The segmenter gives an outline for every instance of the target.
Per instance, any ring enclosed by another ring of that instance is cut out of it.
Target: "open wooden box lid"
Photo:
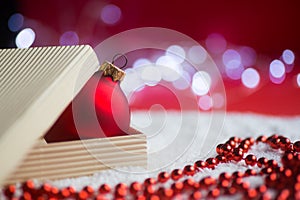
[[[31,156],[44,151],[45,145],[40,144],[40,139],[54,123],[75,96],[87,81],[100,66],[97,56],[91,47],[87,45],[81,45],[77,46],[49,47],[41,47],[22,49],[0,49],[0,119],[1,123],[0,130],[0,157],[1,161],[0,180],[0,185],[6,183],[8,179],[11,179],[11,173],[13,172]],[[53,144],[52,146],[59,149],[63,144]],[[35,156],[34,159],[41,159]],[[39,155],[43,158],[43,153]]]

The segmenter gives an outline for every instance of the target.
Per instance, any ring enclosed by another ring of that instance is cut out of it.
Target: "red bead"
[[[130,186],[130,193],[135,195],[137,193],[142,190],[142,185],[138,182],[133,182]]]
[[[72,186],[70,186],[66,188],[70,191],[70,192],[73,196],[76,192],[76,189]]]
[[[195,181],[191,178],[187,178],[189,179],[184,180],[183,185],[184,185],[184,189],[193,189],[194,187]]]
[[[196,191],[194,192],[190,195],[190,199],[193,200],[200,200],[202,197],[202,193],[200,191]]]
[[[282,189],[284,190],[281,190],[277,198],[275,199],[289,199],[290,195],[291,195],[290,190],[286,189]]]
[[[217,164],[218,164],[216,159],[214,158],[208,158],[206,161],[208,168],[214,169]]]
[[[168,182],[168,180],[170,177],[169,173],[165,172],[160,172],[162,173],[159,173],[158,177],[158,181],[161,183],[165,183],[167,180]]]
[[[228,140],[226,143],[230,145],[232,149],[235,148],[235,147],[237,143],[238,142],[236,142],[233,140]]]
[[[216,198],[220,196],[220,190],[217,188],[213,188],[215,189],[210,190],[207,195],[209,198]]]
[[[213,177],[207,176],[209,177],[206,177],[200,180],[200,187],[208,188],[209,187],[216,184],[216,179],[213,178]]]
[[[157,192],[159,195],[161,199],[170,199],[173,195],[174,193],[172,189],[166,188],[160,187],[162,188],[159,188]]]
[[[105,195],[101,194],[98,194],[95,199],[96,200],[108,200],[108,199]]]
[[[78,199],[82,200],[86,200],[89,196],[88,192],[84,190],[81,190],[78,194]]]
[[[257,165],[258,167],[262,167],[266,165],[268,161],[269,160],[264,157],[262,157],[257,160]]]
[[[227,188],[231,185],[230,184],[229,180],[225,180],[227,179],[223,180],[220,180],[218,186],[219,184],[219,187],[223,188]]]
[[[145,186],[152,185],[156,184],[156,180],[153,178],[147,178],[146,180],[145,178],[144,184]]]
[[[257,174],[255,170],[251,169],[248,169],[245,171],[245,175],[248,176],[255,176]]]
[[[183,171],[180,169],[177,169],[173,170],[171,174],[171,178],[174,180],[176,180],[180,179],[183,175]]]
[[[293,149],[297,152],[300,152],[300,141],[296,141],[293,145]]]
[[[255,199],[258,195],[257,191],[254,189],[248,189],[246,192],[246,197],[250,199]]]
[[[214,158],[219,162],[217,163],[225,163],[227,161],[226,157],[222,155],[219,155]]]
[[[153,185],[149,185],[145,187],[144,190],[144,195],[149,196],[153,195],[155,193],[155,189]]]
[[[248,152],[249,148],[249,147],[250,146],[245,143],[240,143],[242,144],[238,145],[238,148],[243,149],[241,150],[245,153]]]
[[[232,158],[233,160],[238,162],[238,161],[242,160],[244,153],[243,154],[243,149],[239,148],[235,148],[232,153]]]
[[[225,180],[230,180],[231,179],[231,175],[229,173],[225,172],[224,172],[219,175],[219,179],[220,181]]]
[[[35,186],[32,180],[28,180],[22,184],[22,190],[28,192],[32,192],[35,188]]]
[[[284,151],[289,149],[289,146],[291,143],[289,139],[285,137],[281,136],[279,136],[280,141],[279,144],[280,148]]]
[[[171,187],[175,194],[176,193],[180,193],[182,190],[184,186],[185,185],[181,182],[177,181],[178,182],[174,182],[171,186]]]
[[[127,191],[127,185],[123,183],[120,183],[116,185],[115,188],[115,197],[120,198],[124,197],[125,195],[126,197]]]
[[[267,141],[267,137],[265,136],[259,136],[256,140],[256,142],[261,142],[265,143]]]
[[[94,192],[94,188],[91,186],[86,186],[82,189],[84,190],[89,194],[93,194]]]
[[[268,188],[267,189],[266,185],[262,184],[264,185],[261,185],[255,189],[260,193],[261,193],[261,194],[266,192]]]
[[[262,169],[261,172],[263,174],[269,174],[273,172],[273,169],[270,167],[266,167]]]
[[[272,159],[273,160],[269,160],[266,165],[268,167],[274,168],[278,166],[277,162],[276,161]]]
[[[4,193],[6,197],[10,198],[15,194],[16,188],[14,185],[10,185],[8,186],[4,189]]]
[[[250,154],[246,156],[245,161],[247,165],[255,166],[253,165],[255,165],[257,160],[256,158],[257,157],[252,154]]]
[[[207,163],[205,161],[199,160],[194,163],[195,168],[199,168],[202,169],[207,167]]]
[[[232,148],[230,144],[225,143],[221,148],[223,152],[223,154],[227,154],[231,152],[232,150]]]
[[[185,175],[192,176],[195,174],[195,169],[193,165],[188,165],[184,167],[183,172]]]
[[[60,193],[63,198],[69,198],[71,195],[70,191],[66,188],[65,188],[61,190]]]
[[[216,148],[216,150],[217,154],[221,154],[219,155],[223,154],[223,151],[222,146],[225,144],[218,144]]]
[[[98,190],[100,194],[106,194],[110,192],[111,191],[111,187],[107,184],[102,184],[99,188],[99,190]]]
[[[253,145],[255,142],[254,138],[250,137],[249,137],[245,139],[245,141],[249,141],[249,145]]]
[[[242,178],[244,175],[245,174],[239,171],[237,171],[233,173],[232,176],[233,179]]]

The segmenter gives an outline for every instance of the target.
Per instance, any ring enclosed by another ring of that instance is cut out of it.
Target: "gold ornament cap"
[[[99,70],[102,71],[103,71],[103,75],[106,76],[111,76],[114,82],[115,81],[122,81],[124,79],[125,75],[125,71],[122,70],[113,64],[107,61],[106,61],[100,66]]]

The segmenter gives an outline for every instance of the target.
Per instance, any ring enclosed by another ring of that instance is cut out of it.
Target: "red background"
[[[35,46],[58,45],[60,36],[64,31],[73,30],[79,34],[80,44],[90,44],[94,46],[103,40],[119,32],[133,28],[148,26],[155,26],[173,29],[183,33],[202,43],[209,34],[218,33],[224,36],[229,43],[236,45],[246,45],[254,48],[260,57],[265,57],[267,61],[279,58],[283,50],[290,49],[295,53],[296,57],[294,70],[286,76],[285,80],[280,86],[269,81],[267,71],[268,65],[256,66],[260,72],[264,72],[260,86],[256,89],[251,91],[243,86],[240,81],[232,81],[224,78],[227,98],[227,110],[232,111],[245,111],[281,115],[291,115],[300,114],[300,90],[295,81],[295,76],[299,73],[300,37],[300,19],[299,15],[300,5],[299,1],[242,1],[238,0],[224,1],[218,1],[214,0],[206,1],[195,0],[191,1],[140,1],[136,0],[116,1],[50,0],[21,0],[19,4],[21,13],[28,19],[33,19],[48,30],[48,34],[37,31]],[[158,103],[155,97],[160,94],[165,95],[165,98],[160,98],[161,103],[167,108],[178,108],[175,101],[164,91],[158,87],[148,88],[141,92],[132,105],[133,108],[148,108],[153,102]],[[114,4],[120,7],[122,12],[122,19],[114,26],[104,24],[91,18],[92,8],[93,3],[99,5]]]

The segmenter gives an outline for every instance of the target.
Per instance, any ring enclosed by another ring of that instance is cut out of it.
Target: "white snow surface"
[[[90,185],[97,189],[102,183],[107,183],[113,186],[121,182],[128,184],[134,181],[138,181],[142,182],[145,178],[151,177],[155,178],[160,171],[165,171],[170,172],[174,169],[178,168],[182,168],[186,165],[191,164],[200,159],[204,160],[210,156],[216,156],[215,148],[217,144],[224,142],[232,136],[244,137],[256,137],[261,135],[265,135],[269,136],[275,133],[288,137],[293,141],[300,140],[300,116],[288,117],[280,117],[261,115],[250,113],[201,113],[194,111],[181,112],[175,111],[156,112],[154,111],[144,112],[140,111],[132,113],[131,126],[141,131],[147,135],[148,157],[148,168],[136,167],[130,166],[102,171],[91,176],[87,176],[51,181],[46,181],[59,188],[63,188],[72,185],[78,190],[82,189],[85,185]],[[193,177],[197,180],[209,175],[216,177],[222,172],[246,171],[247,168],[244,162],[237,163],[231,163],[219,164],[214,170],[206,169]],[[258,158],[264,156],[270,159],[274,159],[280,163],[280,153],[263,144],[254,145],[248,153],[254,153]],[[252,187],[262,183],[262,179],[258,177],[252,177],[248,179]],[[169,180],[165,185],[170,185],[173,180]],[[42,184],[38,180],[35,184]]]

